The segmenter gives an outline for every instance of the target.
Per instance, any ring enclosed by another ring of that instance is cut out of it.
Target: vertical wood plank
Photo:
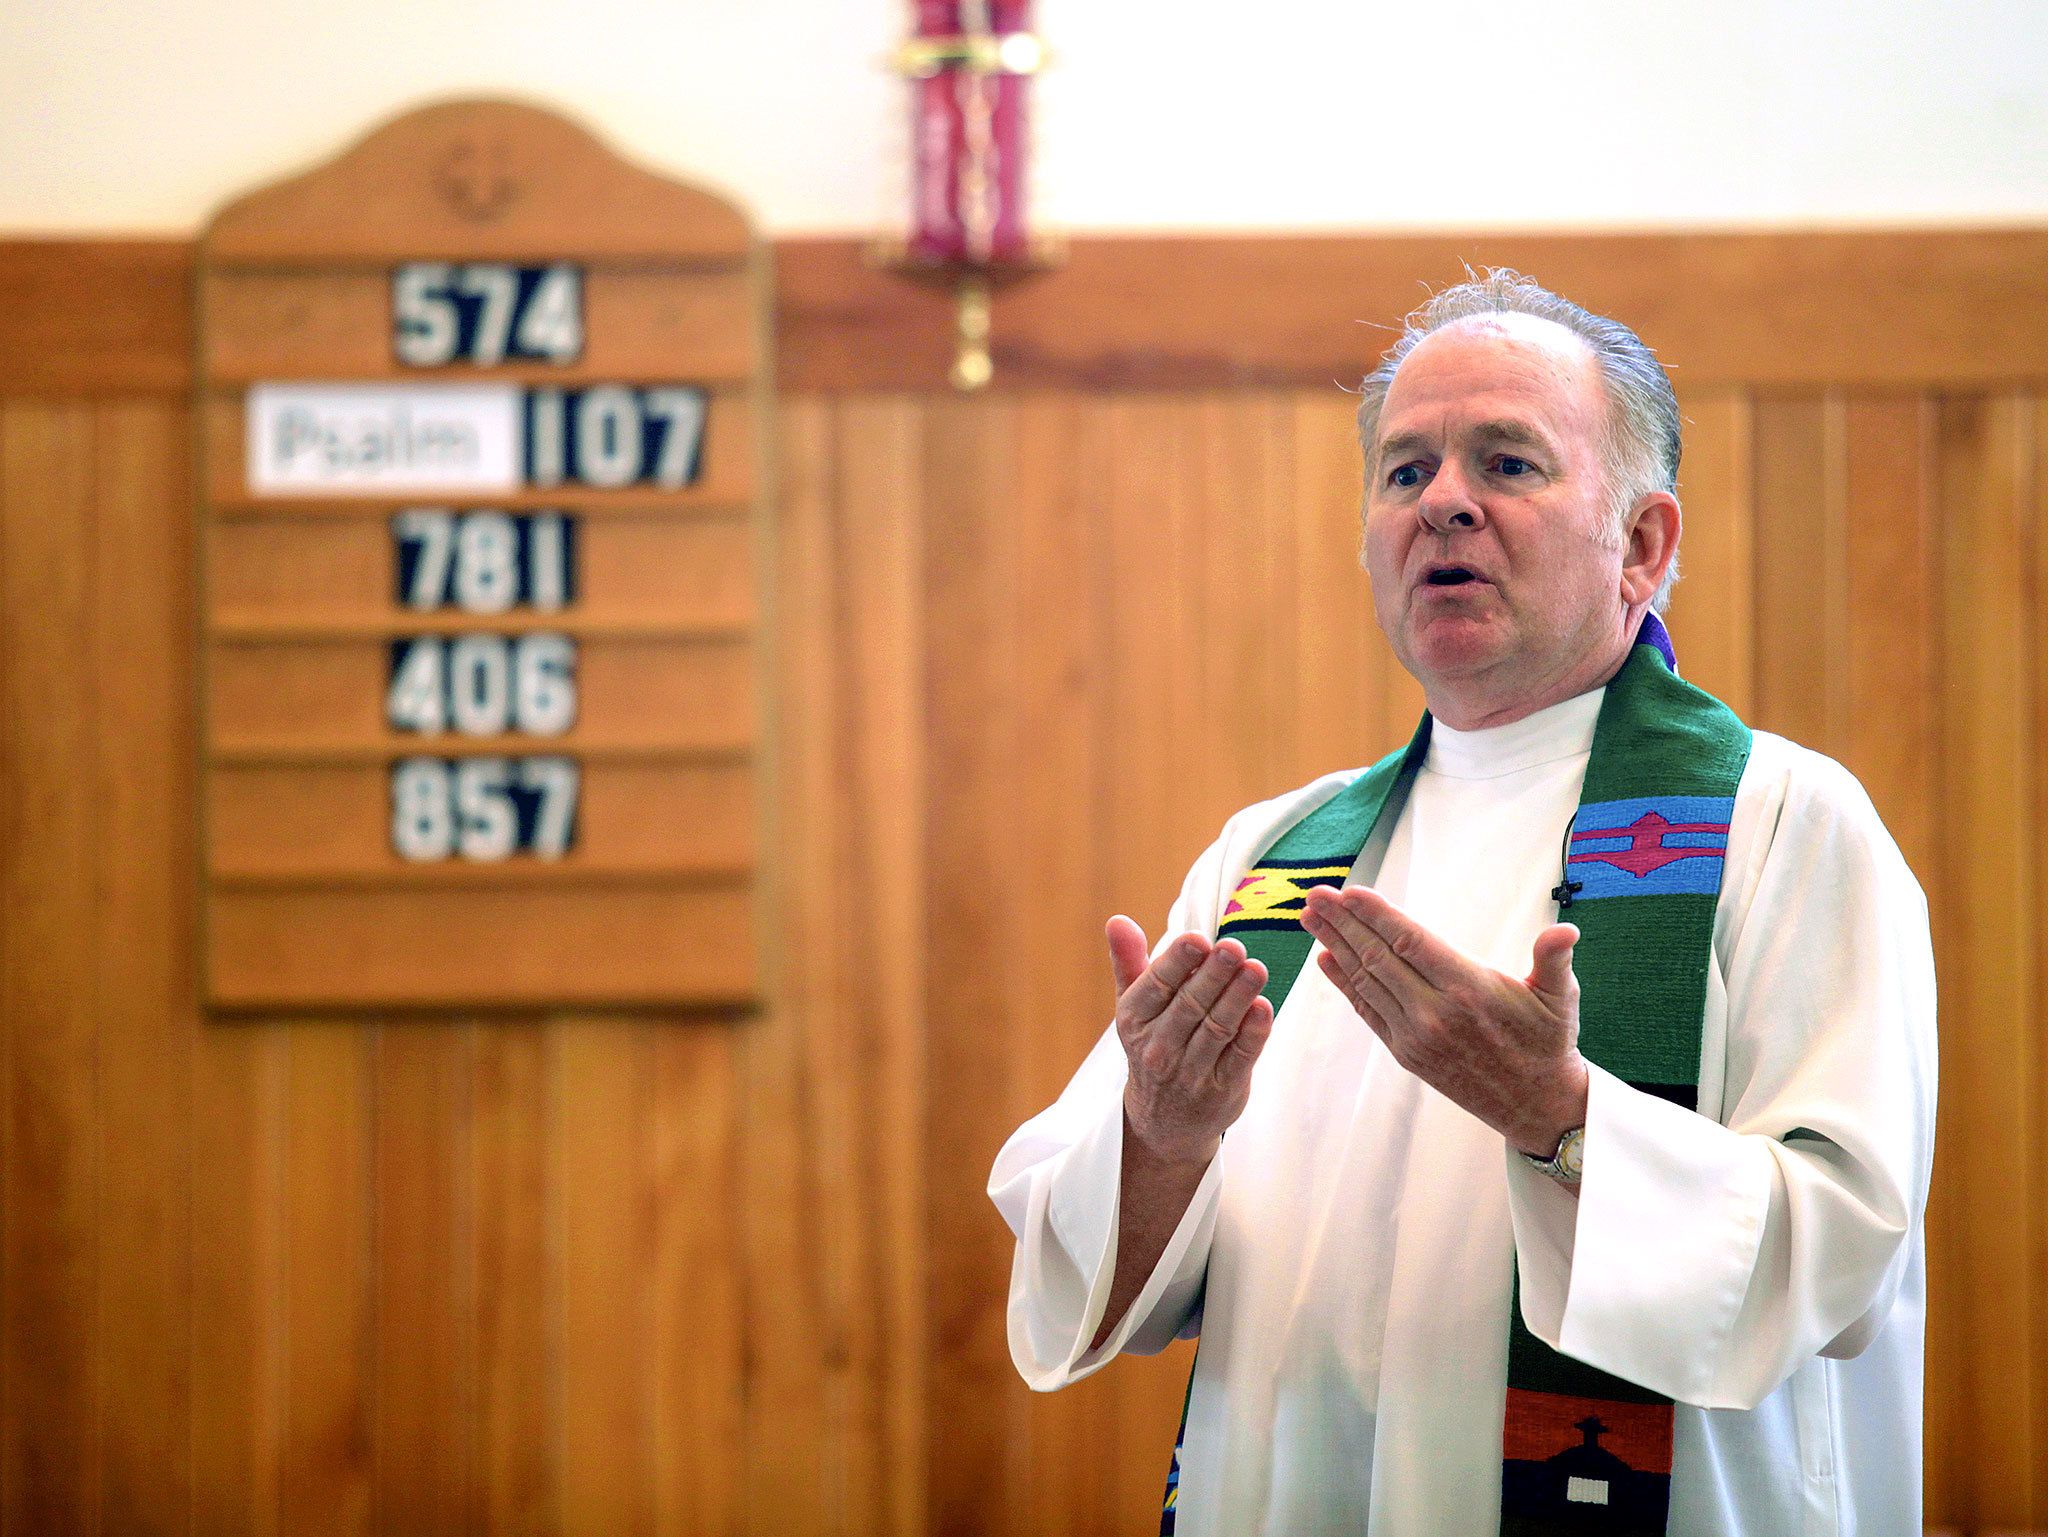
[[[1285,452],[1288,421],[1281,399],[1263,391],[1204,398],[1191,403],[1199,532],[1183,549],[1195,587],[1190,597],[1199,619],[1194,636],[1199,696],[1214,704],[1204,746],[1189,765],[1211,822],[1217,824],[1240,807],[1282,791],[1281,766],[1293,758],[1293,712],[1285,673],[1291,639],[1286,619],[1295,584],[1292,541],[1283,536],[1291,517],[1292,489]]]
[[[101,1183],[96,854],[101,830],[94,799],[97,738],[93,713],[96,614],[93,595],[95,470],[92,413],[87,404],[13,401],[0,408],[0,508],[29,510],[8,518],[0,566],[0,651],[5,667],[0,726],[9,858],[0,880],[0,1027],[5,1037],[6,1092],[0,1131],[0,1205],[5,1212],[0,1254],[0,1529],[55,1534],[97,1530],[101,1441],[98,1384]]]
[[[1938,539],[1934,521],[1932,405],[1916,397],[1862,397],[1842,402],[1841,453],[1831,456],[1829,504],[1854,510],[1842,529],[1839,556],[1845,625],[1840,641],[1843,707],[1838,746],[1843,762],[1859,777],[1924,886],[1935,879],[1937,775],[1940,754],[1938,625],[1940,612]]]
[[[288,1065],[286,1036],[274,1025],[203,1028],[196,1042],[192,1080],[192,1324],[190,1343],[193,1390],[191,1429],[195,1533],[280,1533],[285,1426],[284,1159]]]
[[[368,1533],[372,1526],[372,1420],[375,1390],[375,1306],[371,1159],[374,1124],[371,1042],[359,1021],[291,1023],[288,1039],[284,1186],[285,1284],[283,1297],[286,1388],[280,1527],[292,1535]]]
[[[93,926],[100,993],[100,1320],[99,1389],[103,1424],[100,1526],[110,1532],[182,1530],[192,1516],[191,1237],[191,1088],[195,1029],[191,884],[193,880],[191,682],[187,414],[168,402],[128,401],[95,405],[97,538],[92,575],[97,623],[92,661],[100,712],[100,748],[91,785],[101,824],[93,853],[99,902]]]
[[[545,1027],[533,1022],[494,1021],[477,1032],[474,1049],[471,1136],[473,1207],[472,1298],[475,1404],[470,1440],[475,1529],[508,1537],[534,1537],[552,1530],[560,1437],[558,1352],[561,1305],[551,1247],[548,1072]]]
[[[778,843],[789,854],[774,871],[779,975],[772,1010],[739,1026],[737,1057],[746,1352],[744,1530],[753,1537],[817,1533],[833,1529],[825,1479],[824,1354],[816,1319],[822,1306],[815,1241],[818,1199],[813,1181],[813,1126],[804,1045],[806,1031],[832,1028],[837,955],[829,939],[838,873],[832,863],[836,794],[833,753],[837,603],[833,537],[835,474],[832,407],[813,400],[786,401],[778,416],[780,452],[775,584],[779,611],[773,667],[778,705],[775,783]]]
[[[1383,669],[1388,659],[1371,600],[1370,578],[1360,560],[1362,537],[1362,469],[1352,397],[1333,391],[1294,396],[1292,406],[1294,584],[1290,604],[1295,616],[1294,677],[1295,755],[1281,778],[1292,784],[1305,783],[1333,769],[1366,765],[1401,744],[1381,739]]]
[[[554,1029],[556,1220],[560,1230],[562,1448],[556,1527],[569,1536],[626,1537],[652,1530],[654,1489],[653,1374],[648,1352],[652,1318],[645,1278],[652,1272],[653,1251],[650,1200],[652,1029],[668,1027],[637,1020],[564,1019]]]
[[[1749,400],[1739,390],[1689,394],[1679,402],[1686,425],[1681,485],[1684,524],[1681,540],[1681,580],[1673,590],[1669,618],[1684,675],[1746,717],[1752,708],[1753,639],[1754,635],[1751,428]]]
[[[920,1531],[926,1506],[925,1349],[929,1313],[922,1253],[927,1252],[925,1160],[925,687],[928,638],[923,625],[923,496],[903,492],[914,480],[922,447],[921,412],[896,398],[845,403],[836,423],[838,630],[834,763],[844,814],[836,819],[833,843],[835,1029],[806,1032],[818,1094],[823,1225],[829,1264],[824,1286],[831,1326],[845,1348],[834,1393],[848,1531]],[[964,1170],[950,1157],[947,1175],[972,1174],[969,1152]]]
[[[731,1026],[719,1021],[662,1026],[654,1042],[654,1264],[648,1278],[653,1319],[654,1526],[657,1531],[695,1537],[730,1537],[739,1530],[744,1472],[744,1392],[745,1346],[738,1214],[728,1194],[739,1185]]]
[[[1830,525],[1826,407],[1818,398],[1784,399],[1759,399],[1753,414],[1754,648],[1753,723],[1817,750],[1833,751],[1828,671],[1834,643],[1827,594],[1836,587],[1841,551]]]
[[[2032,547],[2029,418],[2014,399],[1943,401],[1936,440],[1944,540],[1943,731],[1947,746],[1942,808],[1946,899],[1964,921],[1946,926],[1942,969],[1947,1103],[1969,1110],[1945,1119],[1945,1156],[1960,1163],[1957,1212],[1969,1254],[1965,1303],[1970,1313],[1968,1443],[1971,1447],[1974,1498],[1960,1502],[1972,1524],[2026,1525],[2039,1509],[2048,1448],[2034,1414],[2045,1344],[2036,1334],[2041,1192],[2030,1188],[2015,1202],[2015,1174],[2036,1167],[2041,1126],[2036,929],[2031,904],[2035,880],[2032,841],[2012,834],[2013,811],[2036,803],[2036,677],[2012,660],[2032,650],[2026,567],[2013,556]]]
[[[929,1071],[944,1091],[930,1097],[930,1143],[966,1159],[981,1152],[991,1117],[1006,1115],[1017,1094],[1009,924],[1014,908],[1000,869],[1014,850],[1017,829],[1003,802],[1015,753],[1014,712],[990,704],[1015,698],[1022,667],[1015,624],[1018,542],[1006,508],[1016,472],[1008,430],[1013,402],[986,399],[935,403],[928,408],[923,476],[927,526],[946,533],[931,543],[925,570],[926,634],[944,638],[948,656],[931,674],[928,752],[953,788],[930,807],[927,901],[934,923],[926,986],[932,1017],[972,1023],[933,1035]],[[929,1517],[936,1529],[1020,1533],[1030,1529],[1024,1471],[1032,1462],[1025,1408],[1012,1396],[1003,1313],[1011,1245],[1001,1224],[990,1222],[978,1182],[933,1180],[927,1199],[932,1251],[933,1341],[928,1412],[933,1433]]]
[[[458,1022],[422,1021],[371,1026],[375,1033],[375,1439],[375,1531],[455,1532],[468,1522],[469,1426],[474,1401],[470,1334],[473,1300],[469,1142],[470,1043],[476,1027]]]

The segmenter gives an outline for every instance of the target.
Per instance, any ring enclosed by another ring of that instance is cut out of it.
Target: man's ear
[[[1624,601],[1630,608],[1650,602],[1676,555],[1682,528],[1682,517],[1678,500],[1668,492],[1648,492],[1636,500],[1626,520],[1622,588]]]

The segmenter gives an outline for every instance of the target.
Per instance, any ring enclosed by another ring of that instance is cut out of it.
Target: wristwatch
[[[1535,1169],[1566,1184],[1575,1184],[1581,1181],[1583,1166],[1584,1126],[1577,1126],[1564,1133],[1554,1153],[1547,1159],[1524,1151],[1519,1154]]]

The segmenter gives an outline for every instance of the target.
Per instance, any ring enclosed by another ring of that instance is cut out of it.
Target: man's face
[[[1625,616],[1622,543],[1608,531],[1606,474],[1600,449],[1608,404],[1596,363],[1585,346],[1561,326],[1521,315],[1451,326],[1424,339],[1401,364],[1380,415],[1378,453],[1367,461],[1366,551],[1377,617],[1397,657],[1431,694],[1552,702],[1585,668],[1612,651]]]

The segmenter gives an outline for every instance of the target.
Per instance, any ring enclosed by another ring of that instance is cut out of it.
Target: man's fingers
[[[1263,996],[1256,996],[1246,1012],[1235,1034],[1220,1056],[1215,1069],[1218,1079],[1228,1088],[1234,1088],[1252,1068],[1270,1036],[1274,1020],[1273,1005]]]
[[[1142,928],[1135,921],[1119,913],[1108,920],[1105,932],[1108,943],[1117,999],[1121,999],[1126,990],[1142,975],[1148,962],[1149,946]]]
[[[1375,891],[1360,887],[1346,888],[1339,896],[1342,907],[1369,931],[1378,946],[1368,948],[1368,958],[1377,961],[1383,954],[1433,988],[1444,989],[1466,979],[1472,964],[1458,952]]]
[[[1152,1027],[1176,1054],[1185,1052],[1188,1041],[1246,962],[1246,954],[1240,942],[1228,938],[1217,943],[1198,967],[1182,983],[1167,1008],[1154,1020]]]
[[[1326,951],[1318,959],[1325,974],[1352,1006],[1354,1010],[1384,1042],[1388,1034],[1385,1012],[1364,995],[1354,979],[1346,973],[1336,958]]]
[[[1230,980],[1189,1037],[1185,1062],[1189,1070],[1203,1072],[1213,1070],[1220,1055],[1230,1045],[1253,1002],[1259,997],[1267,979],[1264,963],[1248,959]]]
[[[1160,1016],[1173,1002],[1181,989],[1213,953],[1209,941],[1199,934],[1189,933],[1180,936],[1167,946],[1150,965],[1143,965],[1137,978],[1120,991],[1118,1010],[1120,1023],[1142,1027]]]
[[[1550,926],[1534,942],[1532,968],[1527,985],[1548,999],[1561,1001],[1569,997],[1576,984],[1572,966],[1573,949],[1581,936],[1576,926],[1567,923]]]

